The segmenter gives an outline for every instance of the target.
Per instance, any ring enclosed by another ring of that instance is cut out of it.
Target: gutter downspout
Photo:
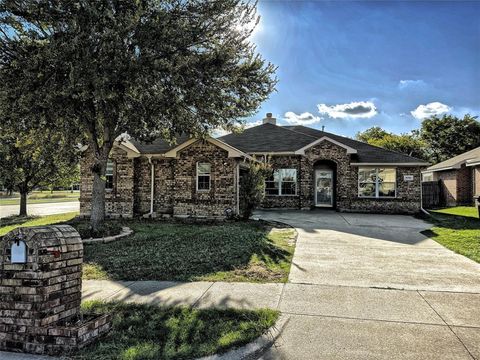
[[[150,211],[148,215],[151,217],[152,217],[154,208],[154,164],[152,161],[152,156],[148,156],[148,162],[151,166],[151,184],[150,203]]]

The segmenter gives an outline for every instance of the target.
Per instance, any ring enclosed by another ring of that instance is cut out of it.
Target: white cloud
[[[316,123],[320,122],[322,118],[318,116],[314,116],[314,115],[308,112],[305,112],[298,115],[296,113],[289,111],[284,114],[284,120],[288,123],[294,125],[307,125]]]
[[[264,122],[261,120],[257,120],[259,121],[256,121],[248,123],[245,124],[244,127],[246,129],[256,126],[260,125]]]
[[[412,116],[420,120],[429,117],[433,115],[437,115],[442,114],[448,112],[453,108],[449,106],[439,102],[433,102],[423,105],[419,105],[416,109],[410,112]]]
[[[398,88],[402,90],[408,88],[417,88],[426,86],[426,83],[422,80],[400,80],[399,85],[398,83]]]
[[[364,102],[353,102],[346,104],[340,104],[329,106],[325,104],[317,104],[318,110],[321,114],[326,114],[332,118],[371,118],[377,114],[377,110],[373,102],[369,101]]]

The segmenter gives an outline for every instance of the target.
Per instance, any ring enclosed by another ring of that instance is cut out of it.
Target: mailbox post
[[[77,231],[67,224],[43,227],[17,228],[0,239],[0,313],[0,350],[46,354],[62,354],[83,346],[110,329],[110,315],[91,316],[86,322],[80,312],[81,292],[81,275],[83,259],[83,243]]]

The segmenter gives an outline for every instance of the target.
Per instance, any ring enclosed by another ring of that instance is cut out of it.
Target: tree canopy
[[[207,1],[159,0],[84,0],[70,1],[2,0],[0,4],[0,75],[7,113],[5,121],[16,121],[30,113],[36,113],[36,124],[40,127],[55,127],[65,133],[85,140],[94,156],[92,167],[93,177],[92,225],[97,227],[104,217],[105,170],[108,156],[116,138],[125,132],[139,140],[150,140],[159,136],[171,140],[177,133],[189,133],[196,136],[206,135],[212,128],[232,129],[240,119],[252,115],[274,89],[276,82],[274,66],[263,59],[248,38],[257,22],[256,4],[239,0]]]
[[[356,139],[370,144],[376,146],[406,154],[424,160],[428,160],[426,149],[426,144],[418,135],[413,132],[410,134],[400,134],[400,135],[388,132],[379,127],[373,127],[361,132],[357,133]]]
[[[440,117],[433,116],[424,120],[419,133],[420,138],[427,144],[427,150],[429,159],[434,163],[443,161],[472,149],[480,146],[480,123],[477,121],[477,117],[467,114],[461,119],[449,114]]]
[[[78,166],[78,151],[74,150],[61,134],[46,130],[37,130],[17,131],[0,126],[0,177],[6,189],[18,191],[21,196],[19,216],[27,216],[27,196],[35,187],[48,185],[71,177],[71,173],[75,173]]]

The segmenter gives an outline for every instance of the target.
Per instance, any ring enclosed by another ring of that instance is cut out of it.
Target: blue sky
[[[395,133],[408,132],[420,126],[422,118],[430,114],[449,112],[459,116],[468,112],[480,116],[480,2],[466,1],[445,2],[381,1],[332,2],[316,1],[260,1],[258,9],[261,21],[252,38],[261,54],[278,67],[279,84],[275,93],[262,106],[257,115],[247,120],[251,124],[262,118],[266,112],[272,112],[280,124],[299,123],[318,128],[324,125],[327,131],[352,137],[359,131],[377,125]]]

